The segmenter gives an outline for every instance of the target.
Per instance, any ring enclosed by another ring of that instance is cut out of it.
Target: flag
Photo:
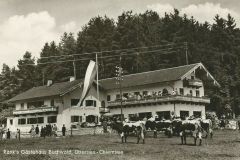
[[[90,60],[85,76],[84,83],[84,85],[82,93],[81,98],[77,106],[82,106],[82,102],[83,102],[86,96],[87,95],[90,88],[93,82],[96,75],[96,63],[94,61]]]

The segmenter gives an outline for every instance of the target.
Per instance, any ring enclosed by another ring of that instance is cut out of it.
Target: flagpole
[[[96,65],[97,79],[97,98],[99,101],[99,88],[98,77],[99,79],[98,74],[98,56],[96,52]]]

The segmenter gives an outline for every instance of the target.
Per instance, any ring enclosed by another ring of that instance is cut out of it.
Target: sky
[[[33,56],[37,58],[45,42],[55,41],[59,42],[61,35],[65,32],[72,32],[76,35],[81,29],[91,18],[99,15],[102,16],[106,15],[111,18],[116,19],[122,12],[131,10],[135,13],[142,13],[148,10],[153,10],[159,13],[160,16],[163,16],[165,12],[170,13],[175,7],[180,11],[180,15],[185,13],[189,16],[192,16],[200,22],[208,21],[209,23],[213,23],[213,17],[217,14],[225,18],[229,12],[235,19],[238,27],[240,27],[240,0],[161,0],[0,0],[0,69],[3,63],[5,63],[11,67],[13,67],[17,65],[18,60],[22,58],[23,54],[27,51],[31,52]]]

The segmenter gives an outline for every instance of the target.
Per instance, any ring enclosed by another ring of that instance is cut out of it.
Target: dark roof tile
[[[62,94],[68,90],[69,90],[73,87],[81,83],[83,81],[79,80],[74,81],[70,82],[55,83],[50,86],[44,86],[34,87],[16,96],[9,100],[7,101],[9,102],[13,102],[21,100],[31,99],[43,97],[56,96]]]
[[[190,70],[195,67],[198,63],[197,64],[193,64],[182,66],[164,69],[146,72],[139,73],[127,75],[123,76],[122,87],[126,87],[137,86],[141,85],[157,83],[162,82],[174,81],[179,79]],[[114,89],[118,87],[116,84],[116,79],[114,78],[107,78],[109,79],[104,79],[99,81],[99,82],[102,86],[104,88],[108,90],[110,89]]]

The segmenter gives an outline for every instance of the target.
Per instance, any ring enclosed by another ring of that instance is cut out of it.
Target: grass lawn
[[[88,135],[60,138],[48,138],[44,139],[40,138],[28,139],[22,139],[21,142],[16,140],[0,141],[0,160],[10,159],[14,160],[16,159],[33,160],[54,159],[58,160],[60,159],[64,160],[71,159],[89,159],[87,160],[98,159],[105,160],[112,159],[116,160],[120,159],[133,160],[152,159],[175,160],[191,160],[195,159],[200,160],[224,159],[225,160],[240,159],[240,134],[238,131],[221,130],[215,131],[213,139],[203,140],[202,146],[193,146],[193,138],[187,138],[188,145],[180,145],[180,138],[178,137],[168,138],[160,134],[158,138],[153,138],[149,136],[146,139],[146,144],[136,144],[136,137],[128,137],[128,143],[122,144],[119,137],[116,135]],[[31,150],[45,151],[47,154],[22,154],[21,152]],[[68,152],[68,154],[49,154],[47,150],[56,151],[55,150]],[[104,151],[122,151],[124,154],[100,154]],[[91,151],[97,153],[92,155],[86,154],[76,154],[75,151]],[[4,153],[4,151],[12,151],[15,153],[9,154]]]

